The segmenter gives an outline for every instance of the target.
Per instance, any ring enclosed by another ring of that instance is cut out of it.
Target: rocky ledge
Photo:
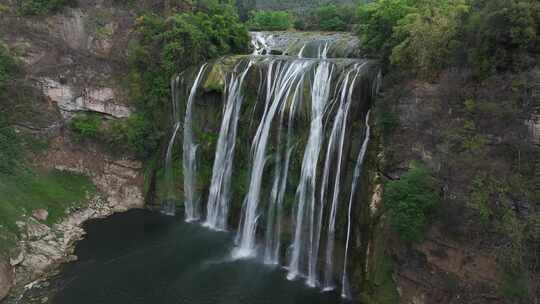
[[[43,223],[43,212],[35,212],[17,223],[22,232],[21,240],[8,261],[0,262],[0,298],[7,295],[8,291],[13,287],[12,295],[6,301],[10,303],[18,303],[18,299],[22,298],[25,292],[30,289],[49,274],[54,272],[61,264],[78,259],[74,254],[75,244],[84,237],[85,232],[82,226],[87,220],[108,217],[119,210],[114,202],[103,199],[100,195],[89,198],[89,204],[83,207],[66,211],[68,215],[63,221],[50,227]]]

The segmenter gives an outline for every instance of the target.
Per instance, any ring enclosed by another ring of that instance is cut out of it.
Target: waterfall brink
[[[291,91],[294,86],[302,77],[301,77],[311,63],[307,61],[294,61],[290,62],[276,61],[269,62],[266,81],[266,87],[267,91],[263,115],[252,142],[251,155],[251,175],[248,192],[244,200],[244,204],[242,208],[242,219],[238,234],[239,243],[232,256],[238,258],[250,257],[255,255],[255,237],[259,215],[258,211],[263,173],[266,162],[266,152],[270,131],[274,117],[281,107],[285,104],[285,100],[291,95]]]
[[[215,156],[207,206],[207,215],[206,220],[203,225],[215,230],[226,230],[230,196],[231,178],[236,140],[237,129],[240,111],[244,97],[241,90],[245,78],[252,65],[251,59],[246,65],[243,71],[239,73],[235,71],[227,80],[225,95],[225,103]],[[240,69],[241,62],[234,70]]]
[[[259,33],[255,33],[252,37],[251,43],[254,50],[253,53],[255,55],[266,55],[270,54],[270,50],[267,43],[267,39],[270,40],[272,39],[272,36],[266,37],[262,35]]]
[[[185,207],[185,218],[187,222],[198,220],[200,217],[200,212],[195,192],[196,164],[196,160],[197,146],[194,141],[192,126],[192,108],[199,84],[207,64],[203,64],[199,70],[191,89],[187,102],[185,113],[183,135],[183,162],[184,184],[184,189],[185,199],[184,203]]]
[[[368,112],[366,116],[365,125],[366,130],[364,140],[354,169],[353,178],[349,200],[347,222],[347,232],[345,249],[344,262],[342,276],[342,285],[341,296],[344,298],[350,298],[351,296],[350,288],[349,284],[347,271],[348,261],[348,254],[351,232],[352,210],[353,200],[361,173],[362,168],[366,152],[368,147],[370,136],[370,130],[369,119],[370,113]]]

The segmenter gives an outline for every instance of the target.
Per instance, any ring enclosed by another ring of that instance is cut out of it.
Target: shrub
[[[528,297],[527,279],[524,273],[515,269],[509,268],[503,269],[502,278],[502,283],[500,287],[500,291],[507,299],[511,299],[515,300],[520,299],[524,299]]]
[[[350,7],[346,6],[337,6],[333,4],[330,4],[319,7],[315,12],[315,15],[317,19],[320,29],[326,31],[346,31],[351,23],[354,17],[354,12]]]
[[[149,119],[146,119],[139,114],[135,114],[124,120],[113,121],[110,126],[105,130],[101,136],[104,141],[109,143],[111,147],[120,150],[126,149],[131,151],[141,158],[147,158],[151,156],[154,151],[154,149],[159,143],[160,133],[154,129]]]
[[[4,92],[7,85],[10,80],[17,76],[20,71],[20,69],[16,61],[10,54],[8,50],[4,45],[0,43],[0,97],[1,99]]]
[[[18,0],[18,10],[21,15],[43,15],[54,12],[58,11],[66,6],[74,4],[74,0]]]
[[[352,25],[355,20],[355,8],[348,5],[325,4],[310,11],[304,16],[300,16],[295,19],[294,27],[299,30],[311,30],[334,31],[346,31],[352,28]]]
[[[389,136],[399,125],[399,118],[396,113],[395,113],[391,110],[387,108],[384,108],[380,113],[377,119],[378,123],[379,124],[384,136]]]
[[[406,69],[412,70],[420,77],[426,79],[432,79],[436,77],[442,69],[446,68],[452,62],[452,58],[460,45],[458,34],[463,16],[469,11],[469,7],[464,0],[460,0],[432,6],[419,10],[419,12],[409,14],[400,20],[394,28],[394,37],[396,42],[400,42],[393,48],[390,59],[392,63]]]
[[[70,123],[70,129],[76,134],[78,139],[90,138],[94,138],[94,139],[98,137],[98,133],[102,123],[102,119],[98,115],[92,114],[82,114],[74,116]]]
[[[386,185],[384,196],[384,203],[389,213],[391,226],[399,235],[401,239],[407,242],[415,242],[423,239],[424,232],[428,223],[428,218],[439,201],[439,196],[436,190],[436,184],[427,170],[422,166],[418,165],[414,165],[398,180],[389,181]]]
[[[21,144],[15,132],[11,127],[4,125],[0,125],[0,174],[10,174],[14,172],[19,166],[21,159]]]
[[[292,19],[291,15],[287,12],[283,11],[257,11],[251,12],[247,23],[250,30],[259,31],[263,31],[286,30],[290,28],[292,24]]]
[[[388,58],[392,50],[399,42],[394,39],[394,27],[398,25],[398,22],[408,14],[416,11],[412,5],[414,1],[408,0],[380,0],[365,4],[360,5],[358,11],[358,21],[359,19],[358,33],[360,37],[362,49],[371,54],[380,54],[384,58]]]

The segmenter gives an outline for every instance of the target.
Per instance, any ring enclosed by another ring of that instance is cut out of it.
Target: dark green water
[[[87,237],[78,244],[76,251],[80,261],[66,265],[61,276],[59,290],[53,300],[54,304],[121,304],[125,303],[166,304],[293,304],[322,304],[341,303],[336,293],[320,293],[317,289],[308,288],[303,281],[287,281],[283,269],[267,267],[253,260],[228,261],[233,242],[233,234],[214,232],[194,224],[188,224],[179,218],[166,217],[159,214],[145,211],[131,211],[124,214],[116,215],[104,220],[94,221],[86,225]]]

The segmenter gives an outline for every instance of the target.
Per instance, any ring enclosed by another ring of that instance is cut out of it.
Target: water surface
[[[80,257],[77,262],[66,265],[61,275],[62,285],[53,300],[54,304],[118,304],[122,303],[169,304],[325,304],[341,303],[336,293],[322,293],[317,289],[306,287],[304,280],[288,281],[284,269],[266,266],[255,260],[244,260],[230,261],[229,256],[233,246],[233,237],[231,233],[211,231],[196,224],[188,224],[178,217],[174,218],[146,211],[132,211],[102,220],[93,221],[86,225],[87,237],[77,245],[76,254]]]

